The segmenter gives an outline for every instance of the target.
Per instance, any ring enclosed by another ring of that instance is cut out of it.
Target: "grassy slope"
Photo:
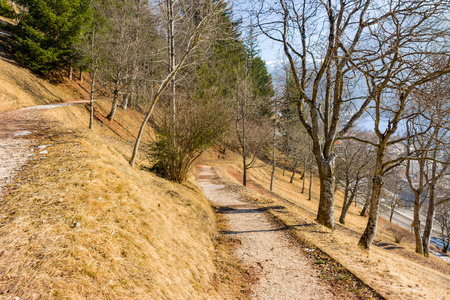
[[[53,84],[37,76],[27,69],[19,67],[11,55],[3,49],[0,44],[0,112],[12,109],[62,101],[80,97],[80,95],[71,93],[64,86]]]
[[[121,121],[121,125],[115,122],[104,124],[96,122],[94,131],[87,131],[88,114],[84,107],[64,107],[44,112],[45,119],[51,129],[38,144],[47,146],[48,155],[36,155],[10,188],[10,194],[1,199],[0,224],[0,298],[47,299],[214,299],[219,297],[216,275],[214,239],[217,235],[213,211],[199,189],[191,183],[178,185],[128,165],[127,158],[131,152],[132,139],[142,118],[135,113],[119,111],[116,119]],[[76,97],[66,89],[41,80],[28,71],[19,67],[7,57],[0,58],[0,109],[4,110]],[[98,106],[97,117],[103,120],[108,104],[102,103],[103,108]]]
[[[253,197],[262,205],[268,207],[272,206],[285,205],[288,209],[270,209],[271,213],[275,215],[286,224],[292,227],[292,233],[317,246],[339,262],[382,295],[388,299],[450,299],[450,265],[433,255],[428,260],[414,253],[414,241],[412,235],[399,245],[394,242],[392,234],[387,230],[390,223],[380,218],[376,242],[380,247],[373,245],[370,253],[364,252],[356,246],[359,238],[365,227],[367,219],[359,216],[360,209],[352,206],[346,218],[346,224],[344,229],[337,229],[334,233],[316,224],[314,220],[317,210],[319,194],[319,183],[316,177],[313,181],[312,201],[308,201],[309,174],[306,181],[305,194],[301,194],[301,183],[297,175],[293,185],[288,182],[292,173],[287,172],[286,176],[282,176],[282,170],[277,168],[275,183],[274,194],[270,194],[267,190],[270,184],[271,167],[259,162],[258,167],[250,170],[250,178],[264,189],[259,188],[259,193],[253,192]],[[229,182],[239,183],[230,173],[242,172],[241,165],[241,158],[237,155],[231,154],[225,159],[218,159],[216,153],[211,152],[203,156],[203,163],[213,165],[223,178],[228,178]],[[335,220],[338,220],[341,211],[343,198],[342,192],[338,192],[336,198]],[[290,206],[276,200],[277,195],[298,204],[301,208]]]

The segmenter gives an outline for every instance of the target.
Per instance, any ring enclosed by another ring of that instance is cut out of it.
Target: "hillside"
[[[219,232],[226,222],[217,219],[210,204],[197,185],[193,174],[187,184],[181,185],[167,181],[143,169],[131,168],[128,163],[133,140],[142,117],[138,112],[118,110],[116,121],[110,122],[105,119],[110,101],[99,101],[96,105],[96,120],[93,132],[87,129],[88,111],[83,105],[62,107],[38,112],[26,111],[30,115],[26,125],[31,126],[33,133],[16,139],[27,140],[21,147],[24,155],[31,154],[30,158],[8,186],[1,200],[0,233],[0,299],[43,299],[229,299],[246,297],[247,281],[236,258],[226,253],[233,251]],[[283,222],[300,242],[319,248],[358,277],[387,299],[450,299],[450,267],[436,257],[426,259],[415,254],[410,240],[395,245],[386,221],[382,221],[376,241],[370,253],[363,252],[355,246],[365,224],[365,219],[358,216],[358,208],[351,207],[346,226],[341,226],[333,233],[316,224],[314,220],[318,196],[318,181],[313,182],[313,201],[307,201],[305,195],[300,193],[300,182],[289,184],[289,176],[282,176],[282,170],[278,169],[274,194],[266,190],[270,179],[270,167],[258,161],[259,167],[251,170],[251,182],[248,190],[240,187],[241,174],[240,157],[232,152],[224,159],[218,157],[213,149],[204,154],[199,163],[213,166],[221,181],[238,190],[256,205],[263,208]],[[52,84],[17,65],[7,52],[2,51],[0,61],[0,110],[7,111],[20,107],[85,98],[82,83],[66,81],[62,84]],[[342,205],[342,194],[338,192],[336,218]],[[149,129],[143,138],[148,141],[154,133]],[[142,154],[140,164],[147,165]],[[343,276],[340,281],[350,281],[348,277]],[[4,120],[14,122],[14,117]]]
[[[222,268],[233,269],[235,261],[223,258],[228,249],[218,244],[216,220],[212,210],[199,188],[191,182],[185,185],[174,184],[143,170],[130,167],[127,161],[134,135],[142,118],[136,112],[119,112],[117,117],[121,122],[102,123],[109,103],[97,105],[95,131],[87,131],[88,113],[84,106],[66,106],[46,111],[23,111],[18,114],[26,117],[32,133],[14,138],[25,142],[19,148],[29,159],[5,190],[1,200],[0,231],[0,299],[7,299],[117,299],[216,299],[233,289],[241,290],[241,286],[227,288],[233,275],[222,284],[217,258],[227,262]],[[69,82],[57,85],[49,83],[16,64],[4,50],[0,58],[0,106],[2,111],[39,104],[79,99],[81,92],[68,88]],[[13,140],[15,116],[7,119],[10,138],[2,141],[2,146],[8,147],[7,141]]]

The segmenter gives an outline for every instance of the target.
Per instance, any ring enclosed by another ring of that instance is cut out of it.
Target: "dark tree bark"
[[[358,190],[358,186],[360,178],[358,177],[353,187],[354,188],[350,188],[348,187],[347,186],[344,198],[344,202],[339,221],[341,224],[345,224],[345,220],[347,213],[357,194]],[[349,198],[348,195],[349,192],[350,192],[350,196]],[[349,190],[349,191],[348,193],[347,190],[348,188]],[[347,196],[348,198],[348,200],[347,201]]]
[[[113,100],[111,109],[109,115],[108,113],[107,119],[110,121],[112,121],[115,115],[117,108],[118,104],[119,92],[119,86],[120,82],[117,80],[116,79],[115,83],[113,95]]]
[[[296,159],[293,167],[292,177],[291,175],[290,181],[291,185],[293,183],[296,172],[297,167],[298,163],[298,162]]]
[[[312,189],[313,175],[313,171],[311,167],[310,172],[310,178],[309,189],[309,193],[308,200],[311,200],[312,198]]]
[[[367,225],[365,230],[358,243],[358,245],[365,249],[370,250],[370,247],[376,234],[378,221],[379,211],[379,205],[381,189],[383,184],[381,175],[378,177],[374,177],[373,181],[371,198],[370,205],[369,217]]]

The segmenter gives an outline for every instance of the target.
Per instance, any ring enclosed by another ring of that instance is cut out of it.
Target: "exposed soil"
[[[43,157],[47,154],[46,145],[40,145],[39,140],[47,136],[51,125],[43,119],[40,113],[43,109],[49,109],[67,105],[82,104],[88,102],[85,100],[80,100],[63,103],[43,105],[2,112],[0,114],[0,196],[4,193],[4,189],[13,182],[13,179],[28,161],[33,157],[39,156]]]
[[[321,278],[312,261],[305,255],[305,251],[315,251],[311,249],[302,249],[302,246],[293,241],[285,227],[272,221],[263,209],[257,207],[244,200],[238,192],[217,181],[217,177],[212,167],[203,166],[199,169],[198,180],[206,195],[217,207],[217,212],[224,215],[228,220],[229,230],[221,233],[227,236],[231,236],[237,241],[236,254],[248,268],[254,282],[251,288],[251,299],[355,299],[359,297],[349,292],[333,286]]]
[[[38,141],[42,133],[45,129],[42,121],[37,111],[29,110],[17,110],[0,113],[0,155],[1,159],[0,164],[0,196],[2,195],[4,188],[11,184],[13,179],[30,158],[35,155],[45,155],[46,151],[43,147],[39,148]]]

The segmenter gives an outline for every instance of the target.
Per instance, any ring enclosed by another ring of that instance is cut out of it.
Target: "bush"
[[[217,101],[187,100],[179,103],[177,119],[176,124],[166,123],[161,126],[158,131],[156,141],[147,147],[151,157],[152,171],[165,178],[180,183],[184,183],[187,179],[194,162],[201,154],[205,150],[214,145],[226,130],[228,122],[228,114],[226,110],[223,106],[218,105]]]
[[[400,243],[401,243],[403,239],[407,236],[408,236],[409,232],[406,230],[393,225],[391,225],[388,229],[388,231],[392,233],[394,238],[394,241],[399,244]]]

